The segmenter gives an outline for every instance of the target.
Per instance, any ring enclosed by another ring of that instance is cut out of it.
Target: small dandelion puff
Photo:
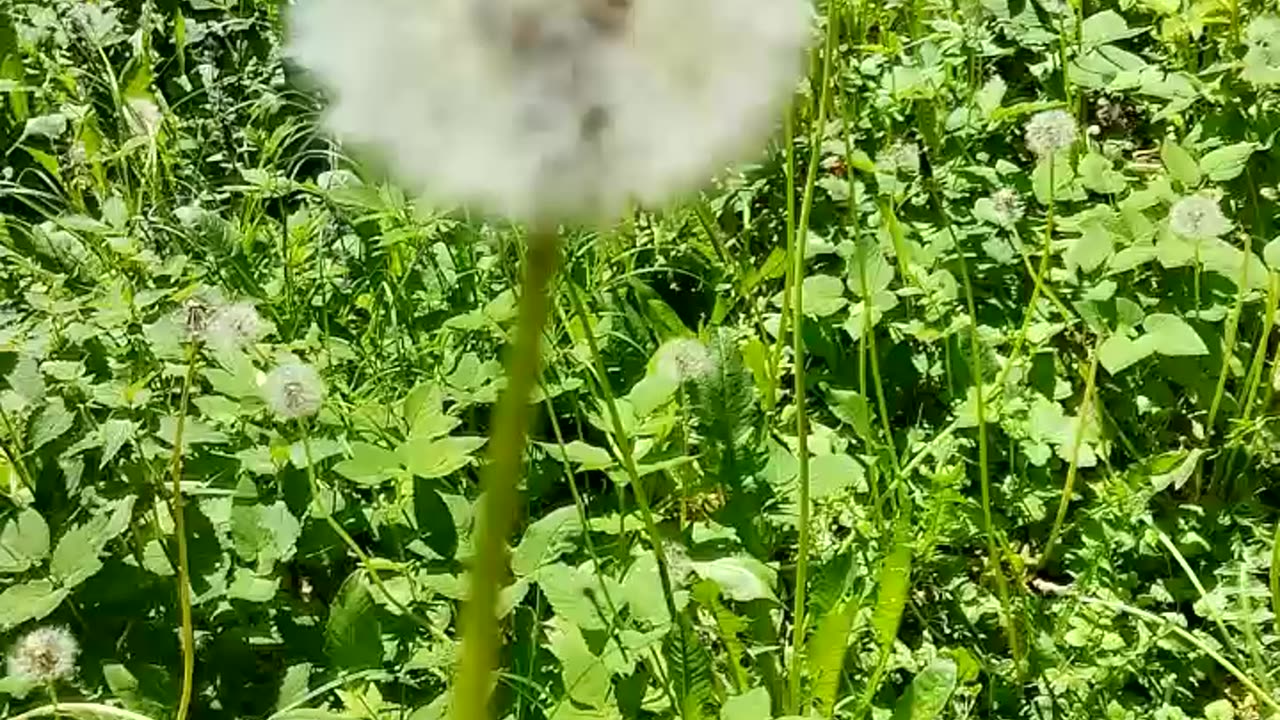
[[[1206,195],[1191,195],[1178,200],[1172,207],[1169,214],[1169,226],[1173,232],[1184,237],[1195,239],[1203,239],[1220,237],[1230,231],[1231,223],[1221,211],[1218,201]]]
[[[203,342],[208,336],[208,331],[222,304],[218,298],[209,293],[198,293],[185,301],[175,314],[175,321],[182,329],[189,341],[194,342]]]
[[[318,373],[312,366],[297,362],[290,362],[277,367],[267,374],[263,381],[262,390],[263,397],[270,411],[281,419],[296,419],[315,415],[321,408],[325,395],[325,386]]]
[[[691,338],[681,338],[668,341],[659,348],[655,356],[655,366],[659,375],[677,383],[702,379],[714,375],[716,363],[707,347],[699,341]]]
[[[1005,188],[993,192],[989,198],[995,218],[1001,226],[1012,226],[1024,217],[1024,205],[1019,195],[1014,189]]]
[[[659,203],[702,182],[745,153],[771,129],[801,75],[813,15],[807,0],[444,0],[308,0],[293,9],[287,53],[314,76],[332,97],[325,124],[339,137],[379,152],[403,180],[439,201],[469,205],[519,220],[606,219],[625,210],[630,202]]]
[[[224,348],[241,348],[252,344],[262,337],[266,330],[265,323],[251,302],[237,302],[220,307],[214,312],[205,329],[205,334],[210,344]]]
[[[1039,158],[1047,158],[1059,151],[1069,147],[1077,140],[1078,130],[1074,117],[1063,110],[1049,110],[1037,113],[1029,120],[1025,128],[1025,139],[1027,147]]]
[[[43,685],[66,679],[73,675],[79,650],[78,643],[70,631],[64,627],[47,627],[36,628],[20,638],[13,646],[7,659],[7,668],[9,675]]]

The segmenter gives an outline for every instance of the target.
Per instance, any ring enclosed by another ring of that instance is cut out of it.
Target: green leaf
[[[767,687],[757,687],[739,695],[728,698],[722,707],[720,713],[720,720],[767,720],[772,717],[771,697]]]
[[[857,603],[844,600],[823,615],[814,634],[810,637],[807,658],[812,685],[810,690],[814,705],[823,717],[831,717],[839,688],[850,637],[858,609]]]
[[[1217,149],[1205,154],[1200,161],[1200,169],[1211,181],[1221,182],[1233,179],[1242,173],[1250,157],[1261,146],[1251,142],[1243,142]]]
[[[556,443],[536,443],[541,447],[554,459],[563,462],[568,462],[577,465],[580,470],[601,470],[613,467],[614,461],[606,449],[583,442],[579,440],[574,440],[562,446]]]
[[[380,484],[394,475],[401,467],[401,455],[395,451],[365,442],[357,441],[351,443],[352,456],[333,466],[334,471],[356,484],[373,487]]]
[[[1127,183],[1123,174],[1113,169],[1111,160],[1096,152],[1091,152],[1080,160],[1078,170],[1081,182],[1086,189],[1102,194],[1117,194],[1126,188]]]
[[[941,658],[934,661],[916,676],[908,690],[899,698],[892,720],[933,720],[942,714],[957,685],[958,677],[958,669],[955,662],[947,658]]]
[[[1147,317],[1144,322],[1144,326],[1154,345],[1155,351],[1166,356],[1196,356],[1209,354],[1209,349],[1192,327],[1179,317],[1173,315],[1156,313]]]
[[[548,647],[560,662],[564,686],[569,696],[576,702],[595,708],[603,708],[608,702],[611,689],[611,674],[603,662],[591,651],[577,626],[561,617],[552,617],[547,632]]]
[[[66,587],[56,588],[48,579],[38,579],[6,588],[0,595],[0,632],[5,632],[28,621],[41,619],[57,608],[70,592]]]
[[[430,481],[422,478],[413,478],[413,506],[419,537],[427,547],[444,559],[452,559],[456,555],[459,538],[453,516],[440,494]]]
[[[805,314],[814,317],[820,318],[830,316],[846,306],[848,301],[843,295],[844,291],[844,283],[838,278],[828,275],[819,274],[808,277],[803,282],[803,301]]]
[[[1098,351],[1100,363],[1110,374],[1114,375],[1150,356],[1156,352],[1154,339],[1145,336],[1133,339],[1117,334],[1109,337],[1103,342]]]
[[[381,636],[382,630],[377,608],[361,575],[361,570],[344,580],[333,602],[325,628],[325,648],[335,670],[356,670],[377,667],[382,664],[383,650]]]
[[[864,298],[888,289],[894,279],[896,272],[893,265],[889,263],[878,244],[870,240],[865,240],[854,245],[852,253],[847,261],[848,287],[855,296]]]
[[[1190,189],[1199,185],[1201,178],[1201,171],[1193,156],[1179,144],[1168,139],[1161,145],[1161,158],[1170,175],[1186,189]]]
[[[98,510],[90,520],[67,531],[59,540],[53,552],[50,564],[50,575],[63,586],[69,588],[80,584],[101,569],[102,564],[98,557],[107,543],[121,534],[128,526],[135,498],[130,496]]]
[[[569,539],[578,537],[582,530],[576,506],[571,505],[554,510],[529,526],[520,542],[513,551],[511,561],[512,571],[518,576],[529,576],[541,567],[554,561],[575,546]]]
[[[878,595],[871,622],[882,648],[890,648],[896,636],[910,586],[912,551],[906,524],[901,522],[896,532],[895,544],[888,556],[884,559],[878,579]]]
[[[638,556],[628,570],[623,583],[623,592],[633,617],[638,620],[660,628],[671,621],[665,601],[655,556],[651,551],[646,551]]]
[[[1081,42],[1087,49],[1096,47],[1140,34],[1143,30],[1129,28],[1124,18],[1113,10],[1104,10],[1088,17],[1081,23]]]
[[[433,439],[419,436],[410,438],[399,450],[400,456],[406,467],[416,476],[431,479],[446,477],[475,462],[473,453],[486,443],[486,437],[454,436]]]
[[[1157,471],[1150,476],[1150,481],[1154,490],[1161,492],[1172,486],[1175,490],[1180,490],[1192,476],[1206,451],[1202,449],[1187,450],[1170,453],[1155,459],[1152,463],[1158,468],[1168,468],[1166,472]]]
[[[290,706],[305,702],[312,670],[311,664],[304,662],[288,667],[281,681],[275,708],[277,712],[281,711]]]
[[[27,508],[20,511],[16,517],[8,521],[0,533],[0,573],[20,573],[39,563],[48,555],[50,546],[50,534],[48,526],[40,514],[32,508]]]
[[[677,625],[668,632],[664,642],[664,654],[667,660],[668,679],[678,705],[676,716],[695,719],[704,717],[704,709],[714,698],[713,672],[711,658],[706,644],[699,639],[697,632],[686,616],[682,615],[676,619]]]
[[[744,555],[720,558],[707,562],[692,562],[692,569],[701,578],[715,582],[720,588],[725,597],[731,600],[742,602],[757,600],[777,600],[773,588],[776,583],[776,573],[753,557]]]
[[[237,599],[255,603],[261,603],[268,602],[274,598],[278,585],[278,580],[265,578],[259,576],[250,570],[243,568],[236,568],[233,580],[227,588],[227,596],[232,599]]]
[[[67,410],[61,397],[52,397],[32,423],[29,451],[34,451],[59,438],[69,430],[74,423],[74,418]]]
[[[185,448],[205,444],[225,444],[229,441],[226,435],[200,420],[194,417],[188,416],[183,425],[182,442]],[[177,418],[173,416],[166,416],[161,418],[156,436],[170,447],[174,447],[177,429]]]
[[[1277,238],[1266,245],[1263,252],[1264,261],[1271,272],[1280,273],[1280,238]]]
[[[811,500],[818,501],[840,496],[850,490],[862,491],[866,490],[865,471],[861,463],[851,456],[843,453],[839,454],[818,455],[811,458],[810,464]]]
[[[103,447],[99,465],[100,469],[105,467],[118,453],[125,443],[132,441],[135,431],[135,426],[132,421],[125,419],[110,419],[105,422],[100,430],[102,439]]]

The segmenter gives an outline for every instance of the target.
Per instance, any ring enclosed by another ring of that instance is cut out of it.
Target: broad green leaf
[[[104,468],[118,453],[125,443],[132,441],[135,431],[135,426],[132,421],[124,419],[110,419],[105,422],[101,428],[101,433],[103,445],[99,468]]]
[[[1144,29],[1130,29],[1124,18],[1113,10],[1105,10],[1094,14],[1083,20],[1081,27],[1081,41],[1084,46],[1090,48],[1096,47],[1140,34]]]
[[[813,704],[823,717],[831,717],[843,673],[844,663],[858,608],[857,602],[845,601],[839,603],[822,616],[814,633],[810,638],[807,659],[812,686],[810,690]]]
[[[772,717],[771,698],[768,689],[764,687],[758,687],[727,699],[721,709],[720,714],[720,720],[767,720]]]
[[[37,137],[55,140],[64,134],[68,127],[68,120],[66,116],[60,113],[49,114],[31,118],[26,121],[22,138]]]
[[[623,593],[632,615],[636,619],[657,627],[665,626],[671,619],[666,605],[658,570],[657,562],[653,553],[646,551],[638,556],[628,570],[623,583]]]
[[[917,675],[908,689],[900,698],[895,709],[893,720],[934,720],[942,714],[956,688],[958,679],[958,669],[955,662],[947,658],[941,658],[934,661]]]
[[[565,690],[574,701],[590,707],[601,708],[608,704],[611,688],[611,673],[599,657],[592,653],[577,626],[561,617],[553,617],[548,624],[547,636],[549,648],[560,662]]]
[[[1199,185],[1201,178],[1201,171],[1195,160],[1189,152],[1179,144],[1168,138],[1161,146],[1161,158],[1170,175],[1186,189],[1190,189]]]
[[[1148,336],[1152,338],[1156,352],[1168,356],[1196,356],[1209,354],[1209,349],[1191,326],[1175,315],[1157,313],[1147,317],[1143,324]]]
[[[609,606],[601,591],[600,579],[592,572],[584,571],[558,563],[541,567],[534,576],[539,588],[550,604],[555,614],[585,630],[604,630],[608,628]],[[613,581],[606,579],[612,600],[616,603],[623,597],[623,591]]]
[[[356,441],[351,443],[351,457],[334,465],[333,470],[354,483],[367,486],[375,486],[392,477],[395,472],[401,469],[401,455],[395,451],[365,442]]]
[[[1280,238],[1277,238],[1266,245],[1263,252],[1263,258],[1270,271],[1274,273],[1280,273]]]
[[[40,514],[34,508],[27,508],[22,510],[5,524],[0,534],[0,573],[16,573],[23,572],[41,561],[48,555],[50,546],[50,534],[48,526]]]
[[[865,471],[862,464],[848,454],[815,455],[810,461],[810,496],[812,500],[819,501],[837,497],[850,490],[862,492],[866,490]]]
[[[805,278],[803,285],[803,301],[805,314],[814,317],[822,318],[832,315],[847,305],[847,299],[843,296],[844,290],[844,283],[837,278],[829,275],[818,274]]]
[[[435,439],[420,437],[412,437],[401,446],[399,451],[401,459],[409,470],[416,476],[428,479],[442,478],[452,474],[476,461],[472,454],[486,443],[486,438],[466,436],[451,436]]]
[[[304,662],[287,668],[281,681],[275,708],[278,712],[288,707],[305,701],[313,668],[310,663]]]
[[[552,511],[528,527],[521,540],[512,553],[511,566],[514,573],[521,577],[531,575],[541,567],[554,561],[575,545],[570,541],[581,534],[582,529],[576,506],[570,505]]]
[[[99,556],[107,543],[121,534],[128,526],[135,499],[133,495],[98,509],[95,515],[84,523],[65,532],[55,546],[50,563],[50,574],[64,587],[71,588],[81,583],[102,568]]]
[[[278,580],[260,577],[252,571],[244,568],[237,568],[233,580],[227,588],[227,596],[232,599],[236,599],[254,603],[261,603],[268,602],[274,598],[278,585]]]
[[[1113,194],[1121,192],[1128,185],[1123,174],[1113,169],[1111,160],[1096,152],[1091,152],[1080,160],[1078,170],[1081,182],[1086,189],[1102,194]]]
[[[0,632],[5,632],[28,621],[41,619],[57,608],[70,592],[66,587],[56,588],[48,579],[39,579],[7,587],[0,595]]]
[[[855,243],[851,254],[847,261],[848,287],[855,296],[863,298],[874,295],[889,288],[896,274],[895,268],[886,258],[879,245],[871,240],[864,240],[859,243]]]
[[[226,435],[200,420],[189,415],[183,424],[182,441],[184,447],[190,447],[205,444],[219,445],[228,443],[228,439]],[[173,416],[166,416],[161,418],[156,436],[170,447],[174,447],[177,431],[177,418]]]
[[[1109,337],[1099,348],[1099,361],[1110,374],[1114,375],[1150,356],[1156,352],[1155,342],[1148,335],[1133,339],[1117,334]]]
[[[1233,179],[1242,173],[1249,159],[1259,146],[1255,143],[1249,142],[1243,142],[1217,149],[1205,154],[1200,161],[1200,169],[1209,180],[1216,182],[1221,182]]]
[[[75,419],[67,410],[61,397],[55,397],[51,398],[33,422],[31,429],[29,450],[34,451],[59,438],[72,428]]]
[[[773,588],[776,583],[776,573],[753,557],[744,555],[720,558],[707,562],[692,562],[692,569],[701,578],[715,582],[720,588],[725,597],[731,600],[742,602],[757,600],[777,600]]]
[[[562,446],[555,443],[537,443],[554,459],[562,462],[566,461],[577,465],[580,470],[600,470],[609,468],[615,463],[606,449],[583,442],[579,440],[574,440]]]
[[[343,582],[330,608],[330,612],[325,628],[325,648],[335,670],[347,671],[376,667],[382,664],[383,650],[381,635],[382,631],[377,608],[363,579],[362,571],[358,571]]]
[[[895,544],[888,556],[884,560],[879,574],[877,603],[874,609],[871,622],[882,648],[890,647],[897,635],[899,625],[906,602],[910,584],[912,549],[905,527],[900,526],[896,533]]]

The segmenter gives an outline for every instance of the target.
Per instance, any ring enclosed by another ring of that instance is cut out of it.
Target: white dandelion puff
[[[1017,191],[1009,188],[1005,188],[993,192],[989,198],[994,217],[1000,225],[1008,227],[1014,225],[1024,217],[1024,205]]]
[[[340,137],[380,151],[400,177],[421,191],[446,202],[467,204],[522,220],[605,218],[623,211],[630,202],[657,203],[698,184],[743,153],[768,132],[799,78],[812,15],[808,0],[498,0],[308,0],[293,10],[289,54],[316,77],[332,96],[326,124]]]
[[[716,371],[716,362],[708,348],[698,340],[687,338],[681,338],[668,341],[660,346],[655,356],[655,367],[659,376],[666,378],[677,383],[702,379],[711,376]]]
[[[70,631],[64,627],[46,626],[33,630],[20,638],[13,646],[7,659],[7,669],[9,675],[42,685],[69,678],[74,674],[79,645]]]
[[[1172,205],[1169,215],[1169,226],[1174,233],[1192,239],[1204,239],[1220,237],[1230,231],[1231,223],[1222,212],[1217,200],[1209,196],[1197,194],[1182,198]]]
[[[207,339],[210,326],[223,304],[222,300],[216,291],[208,290],[203,290],[186,299],[180,308],[175,312],[174,320],[184,333],[188,341],[199,343]]]
[[[1076,141],[1078,134],[1077,124],[1073,116],[1062,110],[1050,110],[1035,113],[1025,126],[1025,139],[1027,147],[1038,157],[1043,158],[1050,157],[1058,151],[1068,148]]]
[[[253,344],[266,333],[265,323],[251,302],[243,301],[222,306],[214,312],[205,329],[204,333],[209,343],[222,348],[240,348]]]
[[[266,375],[262,387],[262,395],[270,411],[281,419],[296,419],[316,415],[322,406],[325,396],[325,385],[313,366],[297,362],[290,362],[279,366]]]

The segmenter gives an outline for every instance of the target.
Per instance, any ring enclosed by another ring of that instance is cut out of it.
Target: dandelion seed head
[[[1050,110],[1035,113],[1025,126],[1025,139],[1027,147],[1038,157],[1043,158],[1050,157],[1057,152],[1071,146],[1077,140],[1078,130],[1074,116],[1062,110]]]
[[[1009,187],[993,192],[989,198],[996,218],[1001,226],[1012,226],[1024,217],[1024,205],[1018,193]]]
[[[243,301],[221,306],[214,312],[205,329],[205,335],[210,344],[225,348],[238,348],[253,344],[266,332],[266,325],[251,302]]]
[[[1231,223],[1222,212],[1217,200],[1209,196],[1196,194],[1182,198],[1173,204],[1169,214],[1169,226],[1173,232],[1184,237],[1195,239],[1203,239],[1220,237],[1230,231]]]
[[[263,397],[270,411],[281,419],[296,419],[315,415],[321,409],[325,396],[325,386],[317,371],[312,366],[297,362],[290,362],[277,367],[267,374],[263,382],[262,391]]]
[[[655,358],[655,366],[659,375],[677,383],[696,380],[711,376],[716,371],[716,362],[707,347],[699,341],[691,338],[681,338],[668,341],[658,348]]]
[[[326,125],[340,138],[375,149],[412,188],[447,202],[466,204],[521,220],[600,218],[618,214],[631,202],[656,203],[695,186],[746,151],[768,131],[800,75],[811,15],[808,0],[529,0],[310,0],[294,9],[288,52],[331,93]]]
[[[176,312],[174,320],[182,329],[189,341],[194,342],[202,342],[207,339],[210,326],[223,304],[221,299],[214,291],[201,291],[188,298]]]
[[[46,684],[71,677],[75,670],[76,659],[79,653],[79,645],[70,631],[64,627],[46,626],[30,631],[14,644],[7,659],[7,669],[10,676],[19,677],[38,684]]]

